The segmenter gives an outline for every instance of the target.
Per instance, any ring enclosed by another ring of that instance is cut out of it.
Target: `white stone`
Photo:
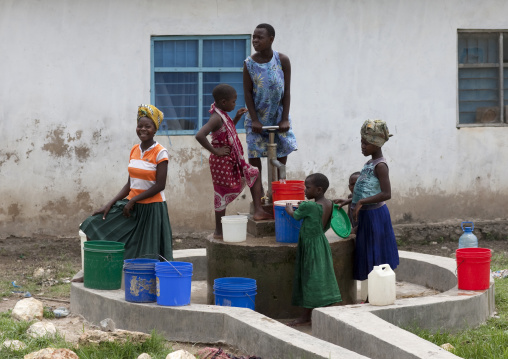
[[[442,348],[448,351],[450,351],[454,349],[455,349],[455,347],[449,343],[444,343],[446,344],[442,344],[441,347]]]
[[[37,322],[33,324],[28,328],[27,332],[31,337],[35,338],[47,336],[52,337],[54,337],[56,333],[56,329],[55,325],[51,322]]]
[[[167,355],[166,358],[167,359],[196,359],[196,357],[190,353],[184,350],[178,350]]]
[[[42,320],[43,316],[43,303],[37,299],[31,298],[27,298],[21,300],[17,302],[12,312],[11,317],[14,319],[22,321],[31,321],[35,319]]]
[[[24,356],[24,359],[79,359],[79,357],[72,351],[68,349],[61,348],[57,349],[53,348],[46,348],[38,351],[30,353]]]
[[[113,332],[116,328],[116,325],[114,321],[110,318],[106,318],[100,322],[100,326],[103,331]]]
[[[26,348],[26,345],[22,342],[18,340],[5,340],[2,345],[3,347],[8,348],[15,351],[20,350],[22,350]]]
[[[35,269],[33,273],[33,278],[37,279],[40,278],[44,277],[46,273],[45,272],[44,268],[40,267],[36,269]]]
[[[137,358],[138,359],[151,359],[151,356],[150,355],[146,353],[144,353],[140,354]]]

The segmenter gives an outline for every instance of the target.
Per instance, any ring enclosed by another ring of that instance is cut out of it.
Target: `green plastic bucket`
[[[124,260],[124,243],[108,241],[88,241],[84,243],[84,286],[91,289],[114,290],[121,288],[121,284]]]

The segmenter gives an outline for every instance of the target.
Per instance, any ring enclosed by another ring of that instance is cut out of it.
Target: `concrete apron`
[[[131,303],[124,301],[124,290],[107,291],[87,289],[80,283],[71,283],[71,311],[84,317],[89,321],[96,324],[107,317],[113,319],[119,328],[150,333],[154,328],[169,340],[208,343],[226,343],[237,347],[244,352],[255,354],[265,359],[274,358],[405,358],[457,358],[453,354],[400,328],[413,325],[435,331],[441,329],[454,331],[485,322],[494,313],[494,283],[491,279],[489,290],[482,291],[465,291],[457,289],[456,266],[454,259],[400,251],[400,264],[396,271],[396,279],[440,290],[439,294],[433,296],[402,299],[397,299],[394,305],[379,307],[363,304],[314,309],[313,314],[312,336],[301,332],[249,309],[197,304],[181,307],[166,307],[151,303]],[[194,281],[206,280],[206,249],[174,251],[175,260],[192,262],[194,266]]]
[[[230,243],[208,237],[206,244],[207,256],[208,304],[214,304],[214,282],[215,278],[232,277],[252,278],[256,280],[257,288],[257,294],[255,300],[255,307],[257,312],[274,319],[280,319],[295,318],[301,315],[301,308],[291,306],[291,302],[297,243],[277,243],[274,237],[255,238],[249,235],[246,241],[235,243]],[[353,278],[354,243],[352,238],[343,239],[338,237],[333,231],[328,231],[327,234],[333,259],[335,276],[337,280],[342,298],[342,304],[355,304],[357,300],[356,282]]]

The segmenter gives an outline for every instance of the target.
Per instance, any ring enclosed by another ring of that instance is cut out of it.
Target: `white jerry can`
[[[394,304],[396,297],[396,283],[395,274],[389,264],[383,264],[378,266],[374,266],[372,271],[368,274],[368,298],[370,304],[380,306]]]

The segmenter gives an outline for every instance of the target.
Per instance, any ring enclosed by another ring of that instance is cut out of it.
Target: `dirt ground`
[[[81,268],[80,238],[60,238],[40,236],[32,238],[24,238],[10,237],[0,240],[0,283],[5,284],[14,281],[23,289],[23,285],[34,272],[38,268],[50,269],[53,274],[63,271],[62,262],[71,263],[73,273],[77,273]],[[46,319],[42,321],[51,321],[55,326],[60,334],[70,343],[77,343],[81,334],[88,329],[98,329],[97,327],[89,323],[80,316],[72,313],[68,316],[63,318]],[[68,295],[52,295],[50,298],[42,286],[38,291],[31,293],[33,297],[43,302],[44,307],[50,310],[60,307],[70,308],[70,299]],[[227,345],[174,342],[170,342],[173,350],[183,349],[195,355],[201,349],[208,346],[220,347],[226,352],[238,357],[246,354],[231,346]],[[204,248],[204,240],[197,238],[180,239],[174,237],[174,249]],[[14,293],[0,298],[0,313],[14,308],[16,302],[23,298],[23,294]],[[54,278],[60,280],[63,278]]]
[[[81,268],[80,238],[58,238],[41,236],[34,238],[24,238],[10,237],[0,240],[0,281],[5,284],[14,281],[21,286],[30,277],[37,268],[51,269],[52,273],[58,273],[63,270],[61,266],[63,262],[71,263],[73,274]],[[439,256],[454,257],[458,242],[458,241],[424,242],[404,242],[399,248],[400,250],[417,252]],[[60,332],[65,335],[67,341],[76,343],[83,331],[94,327],[81,317],[71,313],[68,317],[51,320]],[[42,287],[41,290],[31,294],[37,299],[41,300],[48,309],[53,309],[59,307],[70,307],[69,295],[47,297]],[[174,242],[174,250],[181,249],[201,248],[205,247],[205,234],[201,235],[197,234],[183,238],[175,235]],[[498,253],[508,254],[508,240],[481,240],[480,247],[493,249],[493,254]],[[13,308],[16,302],[22,298],[22,294],[11,294],[0,299],[0,312]],[[174,343],[173,349],[184,349],[194,354],[207,345],[188,343]],[[225,351],[239,356],[238,351],[231,347],[225,347]]]

